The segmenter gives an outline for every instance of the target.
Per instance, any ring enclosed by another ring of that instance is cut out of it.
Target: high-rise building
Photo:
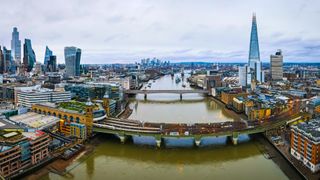
[[[239,67],[239,76],[238,74],[239,78],[239,85],[246,87],[248,85],[247,82],[248,67],[246,64],[245,66]]]
[[[80,65],[81,53],[81,49],[74,47],[65,47],[64,52],[65,57],[66,71],[66,75],[69,76],[80,76]]]
[[[283,78],[283,56],[281,51],[280,49],[274,54],[276,55],[270,55],[270,64],[271,76],[272,80],[282,80]]]
[[[3,74],[4,72],[5,67],[4,69],[5,64],[4,66],[4,64],[3,53],[0,45],[0,74]]]
[[[21,61],[21,41],[19,39],[19,33],[16,27],[13,28],[11,44],[12,56],[15,62],[16,61],[18,63],[22,62]]]
[[[3,47],[3,55],[4,69],[4,73],[14,73],[15,71],[14,63],[13,63],[12,59],[11,50],[9,50],[5,47]]]
[[[250,41],[249,58],[248,62],[249,68],[248,74],[250,74],[247,79],[248,79],[247,83],[250,84],[254,79],[254,81],[263,82],[262,77],[262,65],[260,60],[259,43],[258,38],[257,25],[256,16],[257,15],[253,14],[251,32]]]
[[[57,68],[56,56],[55,55],[51,55],[49,58],[49,60],[47,64],[47,67],[46,68],[48,72],[56,72],[57,70],[56,66]]]
[[[35,63],[36,63],[36,56],[33,49],[32,50],[31,40],[29,39],[25,39],[24,48],[24,53],[23,62],[24,68],[26,72],[30,72],[33,68]]]
[[[54,55],[53,54],[53,53],[48,47],[47,45],[46,47],[44,61],[45,72],[46,70],[47,72],[48,63],[50,59],[50,56]]]

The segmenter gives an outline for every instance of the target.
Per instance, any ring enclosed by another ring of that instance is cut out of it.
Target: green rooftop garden
[[[66,109],[67,110],[75,111],[79,113],[81,113],[85,111],[85,108],[86,106],[84,102],[74,101],[71,101],[67,102],[63,102],[59,104],[58,108]],[[95,105],[94,109],[96,109],[98,106]]]
[[[76,101],[71,101],[67,102],[64,102],[60,103],[58,107],[64,109],[69,110],[76,111],[80,113],[84,111],[85,109],[85,103]]]

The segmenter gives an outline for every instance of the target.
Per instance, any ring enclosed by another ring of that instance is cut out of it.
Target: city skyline
[[[313,1],[297,1],[293,4],[288,1],[276,2],[254,2],[239,4],[235,2],[203,1],[197,4],[187,1],[183,3],[176,1],[172,2],[166,1],[159,2],[153,1],[136,1],[123,4],[115,1],[99,1],[88,4],[84,1],[56,2],[56,8],[48,10],[45,2],[31,1],[25,1],[14,6],[15,2],[2,2],[3,7],[13,7],[4,9],[4,20],[0,22],[1,27],[0,34],[0,42],[2,46],[10,47],[12,28],[18,27],[21,42],[26,38],[32,40],[34,49],[39,62],[43,63],[45,46],[49,46],[57,55],[58,63],[64,63],[63,49],[67,46],[73,46],[80,47],[83,51],[82,60],[83,64],[100,64],[136,62],[143,58],[153,57],[174,62],[203,61],[210,62],[247,62],[250,32],[250,18],[253,12],[257,14],[259,30],[260,54],[262,62],[269,62],[269,56],[278,49],[283,49],[284,62],[317,62],[320,55],[320,38],[317,32],[318,26],[316,20],[320,13],[316,8],[319,2]],[[27,20],[32,18],[32,22]]]
[[[160,180],[215,179],[232,180],[237,179],[320,180],[320,36],[319,32],[320,0],[295,0],[269,1],[247,0],[240,1],[202,0],[127,0],[123,1],[109,0],[57,0],[53,2],[46,0],[0,0],[1,7],[0,34],[0,179],[99,179]]]

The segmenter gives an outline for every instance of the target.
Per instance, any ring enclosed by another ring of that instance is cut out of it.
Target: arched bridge
[[[167,94],[180,94],[180,99],[182,99],[182,94],[189,94],[193,93],[204,94],[209,94],[209,92],[208,90],[192,89],[184,90],[186,89],[178,89],[176,90],[128,90],[124,91],[124,93],[129,94],[144,94],[145,99],[147,98],[147,94],[162,94],[160,93]]]

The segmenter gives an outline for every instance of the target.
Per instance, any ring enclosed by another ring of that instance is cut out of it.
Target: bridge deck
[[[165,93],[182,94],[193,93],[206,94],[210,93],[206,90],[197,90],[199,89],[194,90],[190,89],[192,90],[187,90],[181,89],[183,90],[128,90],[124,91],[125,93],[130,94],[154,94]]]
[[[252,134],[264,132],[271,129],[284,125],[289,121],[293,119],[296,120],[302,117],[300,116],[296,116],[289,119],[274,120],[272,121],[263,123],[250,127],[248,127],[246,123],[237,121],[235,122],[213,123],[201,124],[195,124],[191,125],[183,124],[145,123],[133,123],[136,121],[127,121],[123,119],[119,119],[118,123],[115,119],[106,120],[102,122],[92,124],[94,125],[93,130],[97,132],[103,132],[107,133],[116,134],[120,133],[128,135],[139,135],[152,136],[159,135],[162,137],[186,137],[203,136],[201,137],[210,136],[230,136],[234,133],[239,134]]]

